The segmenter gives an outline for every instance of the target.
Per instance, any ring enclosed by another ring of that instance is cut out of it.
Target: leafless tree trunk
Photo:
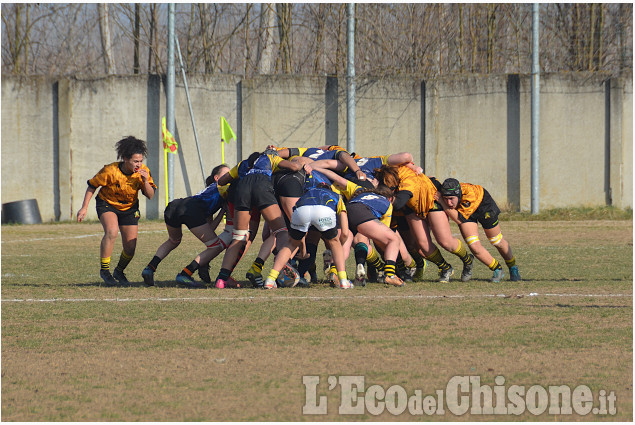
[[[109,23],[108,12],[108,3],[100,3],[97,5],[98,11],[100,32],[103,56],[104,64],[104,72],[109,75],[116,73],[116,72],[112,49]]]
[[[258,72],[260,74],[272,74],[274,61],[273,58],[274,49],[273,30],[275,23],[275,12],[273,4],[261,3],[261,10],[258,48],[259,53]]]
[[[134,31],[133,35],[134,41],[133,74],[140,74],[139,53],[139,47],[140,39],[139,41],[140,29],[140,7],[139,3],[135,3],[134,24]]]
[[[280,43],[279,44],[279,53],[280,69],[282,73],[287,74],[291,73],[291,60],[290,43],[291,21],[292,17],[291,12],[291,4],[287,3],[276,3],[278,22],[278,30]]]
[[[487,72],[491,74],[493,67],[493,61],[495,46],[496,19],[496,11],[497,7],[493,4],[488,4],[487,7]]]

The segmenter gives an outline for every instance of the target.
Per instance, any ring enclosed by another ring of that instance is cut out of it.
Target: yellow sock
[[[132,260],[133,256],[128,254],[124,251],[122,251],[119,261],[116,267],[118,270],[122,271],[127,267],[131,260]]]
[[[334,273],[337,274],[338,273],[336,268],[334,264],[330,267],[329,271],[329,275],[330,273]]]
[[[413,257],[413,259],[411,259],[411,263],[406,267],[410,268],[415,268],[416,266],[416,262]]]
[[[444,270],[450,268],[448,267],[452,267],[446,262],[438,248],[436,248],[434,252],[425,258],[430,261],[439,267],[439,268]]]
[[[467,261],[468,257],[467,255],[467,251],[464,244],[459,239],[458,242],[458,246],[456,250],[451,252],[454,254],[458,256],[464,263]]]
[[[275,281],[278,277],[280,272],[273,269],[270,272],[268,277],[274,280]]]
[[[490,270],[494,271],[495,270],[499,268],[500,266],[497,260],[495,259],[493,259],[492,263],[488,266]]]
[[[107,257],[105,258],[101,258],[101,269],[104,270],[109,270],[110,268],[111,257]]]
[[[509,268],[515,266],[516,262],[516,261],[515,257],[511,257],[513,258],[509,260],[505,260],[505,262]]]
[[[340,281],[345,280],[347,279],[347,275],[346,271],[340,271],[336,273]]]
[[[367,256],[367,263],[370,264],[376,268],[377,270],[381,270],[383,267],[383,262],[377,251],[371,246]]]

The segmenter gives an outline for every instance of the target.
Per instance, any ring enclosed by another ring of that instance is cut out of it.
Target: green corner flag
[[[221,117],[221,140],[225,142],[225,143],[229,143],[232,139],[236,139],[236,135],[224,117]]]

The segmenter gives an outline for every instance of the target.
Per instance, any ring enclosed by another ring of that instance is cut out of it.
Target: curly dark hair
[[[127,159],[131,158],[134,154],[141,154],[145,157],[147,157],[147,147],[145,141],[138,139],[133,136],[129,136],[121,140],[116,143],[115,147],[117,154],[117,159]]]

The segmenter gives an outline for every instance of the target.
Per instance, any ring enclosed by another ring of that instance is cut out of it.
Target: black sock
[[[156,271],[157,268],[162,259],[157,256],[154,256],[148,265],[153,271]]]
[[[231,270],[225,269],[226,268],[221,268],[218,275],[217,279],[228,280],[231,275]]]
[[[365,243],[362,242],[358,243],[354,246],[354,252],[356,264],[365,264],[368,253],[368,247]]]
[[[314,244],[307,243],[306,246],[307,253],[309,254],[309,258],[298,261],[298,271],[301,276],[305,276],[304,275],[311,267],[311,266],[315,264],[315,260],[317,252],[318,246]]]
[[[184,270],[187,274],[191,276],[199,267],[199,265],[194,259]]]

